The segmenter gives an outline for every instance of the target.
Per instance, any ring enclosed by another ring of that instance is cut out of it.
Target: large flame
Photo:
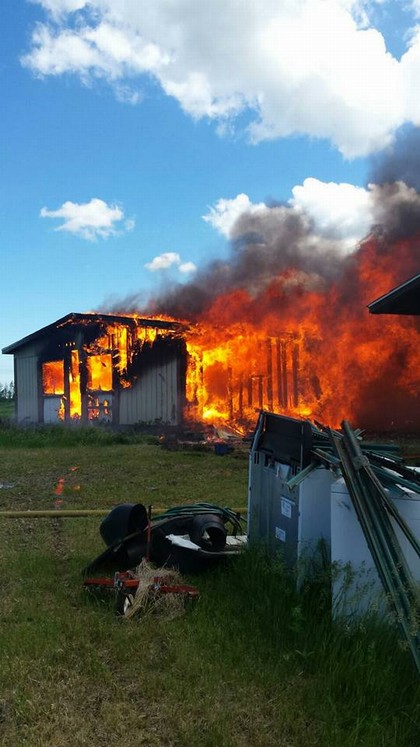
[[[413,251],[402,241],[392,253],[381,255],[377,240],[367,241],[347,264],[346,269],[339,279],[312,290],[300,271],[286,271],[272,278],[262,292],[254,294],[243,288],[219,295],[189,333],[187,343],[190,357],[187,395],[189,416],[218,424],[229,423],[244,428],[255,422],[255,414],[261,407],[280,413],[317,419],[334,427],[347,417],[369,429],[412,429],[420,426],[420,322],[416,317],[376,316],[369,314],[366,305],[412,274]]]

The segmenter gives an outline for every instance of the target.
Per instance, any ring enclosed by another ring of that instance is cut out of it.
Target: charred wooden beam
[[[296,342],[294,342],[292,350],[292,361],[293,383],[293,403],[296,408],[299,403],[299,391],[298,387],[299,381],[299,344]]]
[[[273,376],[272,353],[272,346],[271,339],[267,337],[266,344],[267,370],[267,392],[268,408],[271,412],[273,409]]]
[[[248,400],[248,407],[252,407],[253,403],[253,377],[249,375],[247,388]]]
[[[65,422],[70,422],[70,386],[71,364],[71,349],[66,345],[64,351],[63,361],[64,367],[64,393],[63,397],[64,407],[64,418]]]
[[[284,407],[285,403],[283,397],[282,369],[281,364],[281,342],[279,338],[277,338],[275,347],[276,353],[276,360],[277,382],[277,401],[279,408]]]
[[[228,400],[229,418],[232,421],[234,417],[233,398],[232,373],[232,368],[228,366],[228,370],[227,372],[228,376],[227,387]]]
[[[243,377],[241,376],[239,381],[238,402],[238,415],[241,420],[243,416]]]
[[[284,340],[281,344],[281,364],[282,372],[283,394],[283,401],[284,407],[288,407],[288,382],[287,359],[287,344]]]
[[[261,374],[256,377],[258,381],[258,405],[259,409],[263,409],[264,408],[263,387],[263,377]]]

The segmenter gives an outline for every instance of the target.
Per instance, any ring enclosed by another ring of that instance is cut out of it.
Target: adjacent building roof
[[[374,314],[391,314],[414,315],[420,315],[420,274],[418,274],[371,303],[368,306],[369,311]]]
[[[182,326],[180,323],[158,319],[142,318],[135,315],[116,315],[97,313],[71,313],[10,345],[2,349],[2,354],[11,354],[20,348],[33,341],[48,336],[58,329],[72,325],[83,324],[113,324],[117,323],[133,327],[137,326],[142,327],[150,327],[167,330],[182,331]]]

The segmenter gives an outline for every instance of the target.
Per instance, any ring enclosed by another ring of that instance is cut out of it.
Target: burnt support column
[[[278,337],[276,340],[275,352],[276,350],[276,359],[277,381],[277,401],[279,408],[284,407],[283,392],[282,376],[281,363],[281,342]]]
[[[293,403],[296,408],[299,403],[299,390],[298,386],[299,382],[299,345],[296,341],[293,343],[292,356],[293,382]]]
[[[86,352],[80,347],[80,380],[81,402],[81,421],[86,424],[88,421],[88,409],[87,386],[87,381],[88,377],[87,372],[87,359]]]
[[[263,409],[264,408],[263,387],[263,376],[259,374],[256,378],[258,379],[258,403],[259,409]]]
[[[248,406],[251,408],[253,405],[253,377],[249,375],[248,382],[247,390],[248,396]]]
[[[112,392],[111,397],[112,407],[111,416],[113,425],[119,425],[119,398],[121,385],[120,384],[120,373],[119,369],[120,363],[120,359],[119,350],[114,349],[111,354],[112,368]]]
[[[267,367],[267,391],[268,409],[273,412],[273,376],[272,353],[272,348],[271,339],[267,337],[266,345]]]
[[[238,415],[241,420],[243,416],[243,379],[241,375],[239,382],[238,404]]]
[[[281,345],[281,366],[282,372],[283,394],[283,404],[286,409],[288,406],[288,383],[287,360],[287,344],[284,340]]]
[[[232,369],[230,366],[227,371],[228,376],[227,389],[228,400],[229,418],[232,421],[234,417],[233,399],[232,376]]]
[[[68,423],[70,420],[70,385],[71,363],[71,348],[66,344],[64,351],[63,359],[64,371],[64,393],[63,397],[64,407],[64,422]]]

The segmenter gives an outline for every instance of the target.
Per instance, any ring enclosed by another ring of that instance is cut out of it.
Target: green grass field
[[[5,400],[0,398],[0,421],[5,420],[12,418],[14,414],[15,404],[12,400]]]
[[[129,745],[189,746],[358,747],[418,747],[420,728],[420,682],[410,658],[391,629],[367,622],[355,628],[340,629],[331,623],[327,586],[322,582],[297,594],[293,583],[279,562],[269,561],[262,552],[247,552],[228,567],[189,580],[199,585],[201,599],[180,618],[170,622],[149,617],[125,621],[116,617],[112,598],[102,599],[82,591],[80,569],[103,549],[98,518],[64,519],[0,520],[1,593],[0,598],[0,744],[6,747],[28,746]],[[204,501],[235,507],[246,505],[248,463],[245,450],[220,458],[212,452],[196,450],[168,451],[142,437],[106,433],[69,435],[59,429],[22,432],[0,428],[0,509],[54,508],[58,479],[65,478],[61,508],[108,508],[123,501],[139,501],[159,507]]]

